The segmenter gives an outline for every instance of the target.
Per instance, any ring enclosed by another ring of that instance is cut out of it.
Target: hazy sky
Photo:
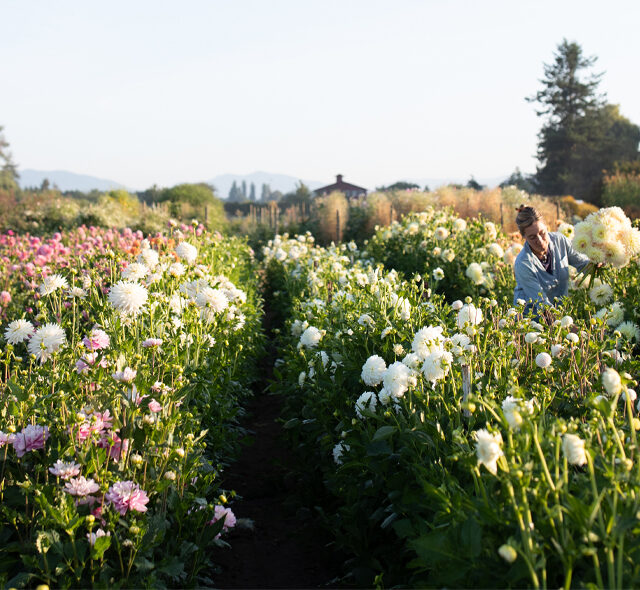
[[[539,89],[544,63],[552,63],[554,51],[563,38],[580,43],[586,56],[598,56],[595,71],[605,71],[600,87],[612,103],[620,104],[622,114],[640,125],[640,66],[640,1],[600,0],[387,0],[135,0],[100,2],[81,0],[0,0],[0,122],[19,168],[60,169],[111,179],[133,188],[202,181],[224,173],[244,174],[259,170],[330,182],[339,171],[347,180],[368,188],[402,179],[459,177],[480,179],[508,175],[517,166],[527,172],[535,171],[536,136],[542,122],[525,98]]]

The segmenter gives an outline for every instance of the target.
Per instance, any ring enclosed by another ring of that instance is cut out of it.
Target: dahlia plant
[[[25,236],[1,236],[4,286],[11,294],[11,303],[4,308],[0,416],[0,519],[4,539],[2,581],[7,586],[47,584],[51,586],[165,586],[204,583],[214,571],[215,547],[225,544],[219,536],[236,522],[219,485],[219,472],[234,451],[237,417],[254,376],[255,359],[262,347],[259,325],[261,309],[252,253],[241,241],[207,233],[197,223],[148,239],[127,230],[121,233],[84,228],[46,240]]]
[[[402,281],[395,271],[384,271],[360,252],[345,245],[316,249],[306,236],[302,252],[299,239],[280,236],[267,246],[265,261],[271,287],[290,308],[282,333],[273,390],[286,395],[286,427],[302,454],[304,465],[319,465],[324,488],[323,513],[339,544],[351,557],[350,564],[358,585],[407,583],[413,586],[632,586],[638,583],[635,562],[640,546],[636,535],[639,464],[636,454],[636,431],[640,426],[635,390],[640,369],[637,357],[637,310],[627,295],[639,286],[637,265],[604,275],[611,287],[613,303],[601,312],[585,287],[575,288],[564,303],[549,310],[544,323],[524,315],[524,306],[475,295],[447,301],[421,275]],[[468,227],[459,222],[456,230],[438,218],[433,227],[434,239],[445,241]],[[467,246],[480,245],[485,238],[477,236]],[[616,273],[626,272],[624,285]],[[431,275],[428,265],[420,274]]]

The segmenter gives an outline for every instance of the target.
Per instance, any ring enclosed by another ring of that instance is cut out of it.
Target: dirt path
[[[226,534],[225,539],[232,546],[228,550],[218,552],[215,559],[222,571],[214,577],[215,588],[311,588],[336,586],[341,563],[328,546],[330,539],[326,531],[319,528],[310,517],[302,518],[296,514],[296,482],[287,466],[293,464],[293,456],[282,436],[282,426],[276,421],[281,411],[281,398],[261,392],[267,384],[274,357],[272,352],[264,360],[261,379],[254,398],[247,409],[247,417],[243,425],[253,436],[253,444],[244,448],[240,457],[224,474],[223,488],[235,490],[243,497],[231,506],[238,519],[252,519],[254,530],[238,527]]]

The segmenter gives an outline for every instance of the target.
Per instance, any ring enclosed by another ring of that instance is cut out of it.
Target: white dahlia
[[[147,289],[142,285],[135,282],[123,281],[122,280],[111,287],[108,297],[108,301],[116,310],[124,315],[135,317],[141,312],[147,301],[148,295]]]
[[[5,338],[9,344],[16,344],[25,341],[33,334],[35,329],[31,322],[24,319],[20,319],[10,322],[4,334]]]
[[[431,353],[437,350],[441,350],[444,339],[441,326],[429,326],[421,329],[415,334],[412,344],[412,350],[422,359],[426,358]]]
[[[53,274],[46,277],[42,285],[40,285],[39,290],[40,294],[44,296],[48,295],[60,289],[64,289],[68,288],[68,284],[65,278],[58,274]]]
[[[62,327],[57,324],[49,323],[41,327],[34,333],[29,342],[28,347],[29,353],[34,355],[42,364],[54,353],[60,349],[66,342],[66,336]]]
[[[175,252],[178,257],[183,260],[189,264],[194,263],[198,255],[198,251],[196,247],[187,242],[182,241],[176,248]]]
[[[480,429],[474,433],[476,440],[476,451],[479,465],[484,464],[488,471],[494,475],[497,475],[497,460],[504,454],[501,448],[502,440],[500,433],[492,434],[485,429]]]
[[[371,386],[375,386],[381,383],[387,368],[384,359],[377,355],[370,356],[362,367],[361,376],[365,384]]]
[[[124,280],[131,281],[137,281],[141,280],[146,277],[149,272],[149,268],[145,264],[138,262],[134,262],[130,264],[122,271],[121,276]]]
[[[201,309],[206,308],[210,309],[216,313],[220,313],[229,307],[229,300],[223,291],[219,289],[214,289],[210,287],[207,287],[199,292],[196,297],[196,304]]]

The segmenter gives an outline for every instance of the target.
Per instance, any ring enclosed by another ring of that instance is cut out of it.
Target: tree
[[[530,194],[534,193],[536,189],[535,184],[535,179],[533,175],[523,175],[519,168],[516,167],[515,171],[504,181],[498,186],[501,188],[505,188],[510,186],[514,186]]]
[[[15,190],[19,188],[18,183],[19,176],[16,165],[12,160],[12,155],[8,150],[9,144],[6,140],[3,133],[3,126],[0,126],[0,189],[11,190]]]
[[[375,191],[381,192],[394,191],[407,190],[420,189],[419,185],[414,183],[403,181],[398,181],[386,187],[382,186],[383,187],[377,187]]]
[[[262,184],[261,195],[261,202],[267,203],[270,199],[271,191],[269,184],[265,183]]]
[[[256,198],[256,192],[255,185],[252,181],[250,187],[249,199],[251,202],[255,202]]]
[[[476,181],[472,174],[469,180],[466,185],[466,187],[474,190],[479,191],[483,190],[485,187]]]
[[[161,202],[187,203],[196,207],[210,205],[216,202],[217,200],[211,187],[204,183],[195,184],[184,183],[175,186],[171,188],[163,189],[158,200]]]
[[[310,203],[311,199],[311,192],[307,186],[300,180],[296,186],[296,190],[292,192],[285,194],[280,201],[281,204],[286,206],[298,204],[305,204]]]
[[[231,188],[229,192],[228,199],[229,202],[243,202],[244,200],[243,194],[241,189],[237,185],[236,181],[234,180]]]
[[[595,57],[584,58],[580,45],[565,39],[557,48],[554,63],[544,65],[545,76],[541,81],[543,88],[526,101],[540,103],[537,115],[546,119],[538,135],[538,156],[539,164],[535,178],[536,187],[540,193],[547,195],[570,194],[593,201],[598,201],[603,170],[612,166],[615,160],[638,159],[637,151],[640,129],[620,114],[617,106],[607,104],[602,96],[597,93],[602,74],[585,74],[597,62]]]

